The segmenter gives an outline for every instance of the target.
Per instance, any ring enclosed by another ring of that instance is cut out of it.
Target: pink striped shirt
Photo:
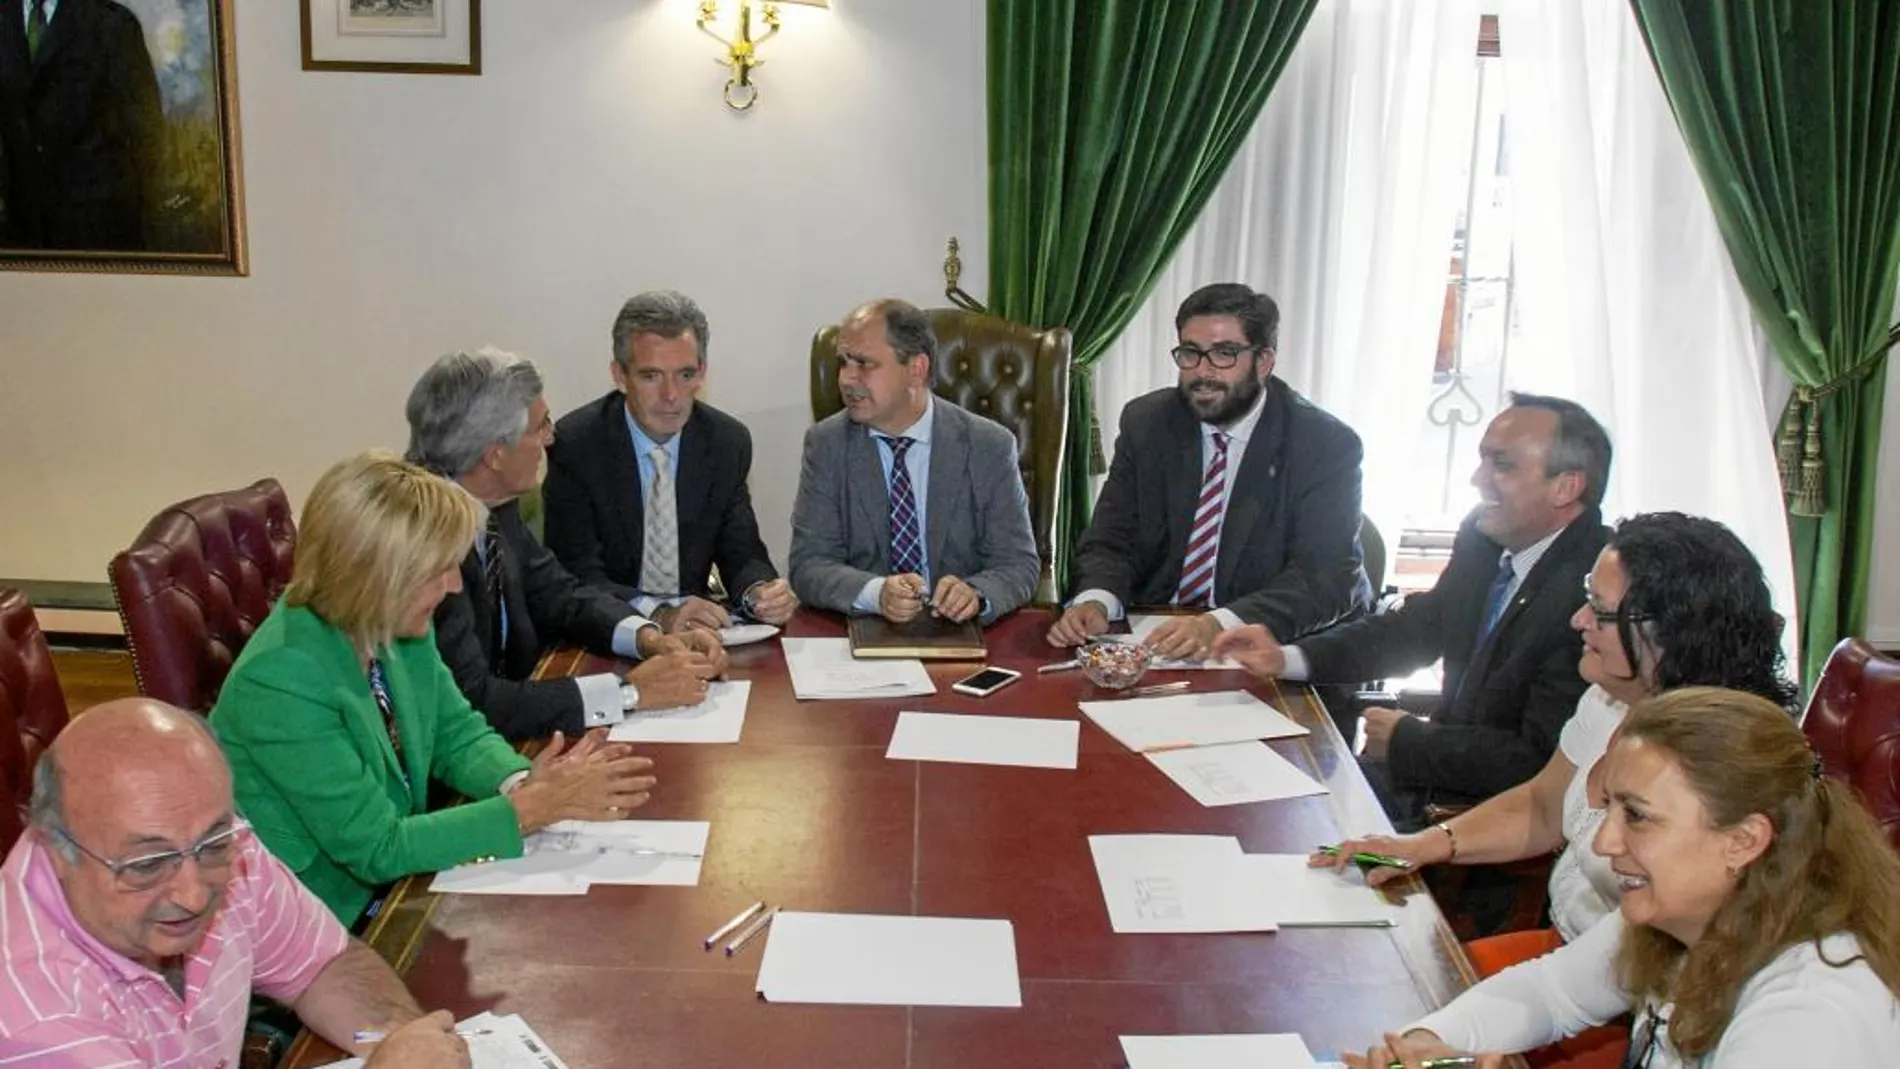
[[[237,1067],[252,990],[286,1002],[299,997],[326,964],[348,947],[348,934],[331,913],[250,835],[245,835],[223,905],[185,969],[185,996],[182,1001],[159,974],[112,951],[81,928],[72,915],[38,830],[28,831],[0,867],[0,1067],[207,1069]]]

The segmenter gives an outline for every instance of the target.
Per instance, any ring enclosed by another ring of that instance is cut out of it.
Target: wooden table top
[[[1044,643],[1048,614],[1024,609],[989,630],[990,663],[1026,670],[1022,680],[983,700],[948,690],[973,664],[940,662],[930,668],[938,694],[893,700],[796,702],[777,641],[732,649],[730,676],[753,681],[743,739],[738,745],[648,745],[660,783],[639,817],[711,821],[708,851],[697,887],[599,886],[580,897],[432,896],[427,874],[401,882],[365,938],[403,973],[421,1004],[463,1017],[485,1010],[522,1014],[573,1069],[626,1066],[923,1069],[1121,1067],[1120,1033],[1298,1032],[1320,1058],[1369,1045],[1382,1033],[1442,1004],[1470,982],[1470,966],[1428,894],[1412,893],[1396,929],[1312,929],[1233,935],[1119,935],[1111,932],[1086,838],[1094,833],[1206,833],[1236,836],[1248,852],[1306,852],[1343,834],[1389,828],[1333,722],[1308,689],[1266,684],[1251,688],[1313,733],[1271,746],[1331,789],[1326,796],[1208,809],[1084,718],[1076,771],[886,760],[884,753],[900,709],[1078,719],[1077,701],[1102,696],[1075,671],[1036,677],[1033,666],[1062,656]],[[794,910],[1007,918],[1013,921],[1023,994],[1022,1009],[768,1005],[753,992],[764,937],[733,958],[702,950],[702,938],[757,899]],[[1243,672],[1152,673],[1146,683],[1186,677],[1196,692],[1249,686]],[[552,654],[542,670],[559,675],[607,669],[612,663],[577,651]],[[810,637],[843,636],[840,617],[802,611],[787,633]],[[314,1067],[341,1055],[306,1034],[284,1064]]]

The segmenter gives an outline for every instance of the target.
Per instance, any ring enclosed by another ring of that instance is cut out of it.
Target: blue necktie
[[[890,482],[890,515],[891,557],[895,574],[922,574],[922,552],[919,534],[914,492],[904,456],[914,441],[907,437],[882,437],[883,441],[890,447],[892,462]]]
[[[1485,615],[1482,620],[1476,645],[1482,645],[1495,628],[1505,610],[1508,600],[1507,595],[1514,577],[1513,556],[1508,550],[1501,555],[1498,570],[1488,590]]]

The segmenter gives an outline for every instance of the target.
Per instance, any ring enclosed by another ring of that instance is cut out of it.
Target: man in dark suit
[[[924,313],[904,301],[885,299],[862,306],[842,323],[838,339],[839,385],[845,408],[810,428],[805,437],[800,481],[794,507],[789,572],[798,597],[809,604],[842,612],[881,615],[894,623],[909,621],[927,609],[956,622],[978,617],[985,625],[1031,598],[1040,569],[1013,435],[997,423],[973,415],[932,393],[937,340]]]
[[[1612,456],[1608,434],[1586,410],[1568,400],[1514,393],[1513,404],[1492,421],[1480,443],[1480,465],[1472,480],[1484,499],[1458,531],[1449,563],[1432,590],[1408,597],[1399,607],[1281,646],[1268,628],[1249,628],[1221,637],[1215,652],[1236,657],[1256,675],[1344,683],[1402,675],[1444,659],[1444,709],[1429,720],[1395,709],[1367,709],[1363,767],[1396,826],[1415,831],[1427,804],[1470,805],[1530,779],[1545,765],[1586,686],[1577,669],[1582,648],[1570,621],[1584,602],[1583,583],[1608,535],[1599,511]]]
[[[441,654],[467,698],[505,738],[517,739],[610,726],[630,712],[694,704],[704,698],[707,680],[724,671],[725,655],[713,631],[670,637],[611,594],[580,584],[533,535],[520,516],[518,498],[534,486],[553,430],[539,374],[526,359],[491,349],[443,356],[416,382],[407,404],[410,461],[453,480],[489,509],[489,523],[461,564],[462,589],[444,598],[434,615],[435,638]],[[529,678],[544,651],[563,642],[643,661],[622,680],[611,673],[542,680]]]
[[[563,417],[557,425],[545,488],[547,546],[579,580],[614,593],[671,632],[697,627],[720,628],[730,623],[728,610],[711,599],[711,569],[717,564],[723,587],[747,616],[775,625],[787,621],[799,604],[786,581],[778,577],[760,537],[747,486],[753,445],[748,429],[737,420],[695,398],[705,381],[708,327],[705,315],[689,297],[669,290],[639,294],[626,302],[613,324],[610,370],[617,389]]]
[[[158,85],[142,27],[134,14],[110,0],[0,0],[0,156],[5,160],[0,239],[6,247],[88,250],[138,250],[146,248],[148,185],[159,161],[163,124]]]
[[[1170,620],[1150,634],[1149,644],[1165,657],[1203,658],[1223,629],[1262,623],[1279,635],[1295,636],[1322,628],[1364,607],[1371,599],[1359,544],[1362,447],[1356,433],[1273,377],[1279,309],[1270,297],[1237,283],[1204,286],[1185,301],[1177,314],[1179,384],[1135,399],[1123,409],[1111,470],[1077,550],[1072,586],[1079,591],[1047,635],[1052,645],[1073,646],[1103,632],[1133,604],[1170,604],[1204,611]]]

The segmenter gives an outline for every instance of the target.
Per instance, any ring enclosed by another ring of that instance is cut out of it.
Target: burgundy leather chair
[[[68,721],[68,712],[47,645],[30,602],[19,590],[0,588],[0,792],[0,855],[8,851],[25,826],[26,807],[30,798],[33,769],[40,756]]]
[[[1896,848],[1900,850],[1900,661],[1882,654],[1864,640],[1849,637],[1833,650],[1803,715],[1802,728],[1830,775],[1851,784]]]
[[[208,713],[236,656],[290,580],[296,533],[288,501],[278,481],[266,478],[246,488],[200,496],[166,508],[148,523],[130,548],[117,554],[110,564],[112,587],[134,660],[135,674],[141,693],[184,709]]]

